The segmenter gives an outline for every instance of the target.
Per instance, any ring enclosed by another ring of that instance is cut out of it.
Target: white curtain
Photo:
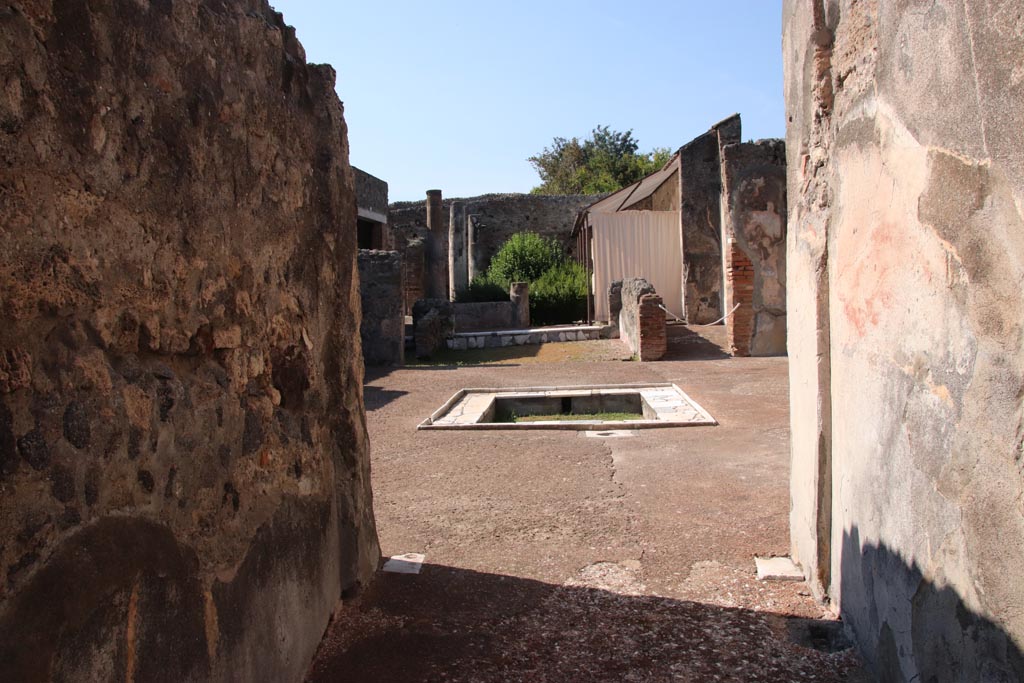
[[[683,313],[683,297],[680,212],[672,211],[624,211],[612,213],[591,213],[589,217],[593,238],[595,319],[609,320],[608,290],[612,281],[633,277],[644,278],[653,285],[669,311],[681,318]]]

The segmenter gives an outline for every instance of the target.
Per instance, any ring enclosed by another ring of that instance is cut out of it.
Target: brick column
[[[663,357],[667,349],[667,332],[664,312],[661,307],[663,303],[662,298],[655,294],[644,294],[639,300],[639,349],[638,356],[640,361],[650,361],[657,360]]]
[[[733,237],[727,245],[725,269],[727,295],[726,300],[727,312],[739,303],[739,307],[726,319],[727,340],[732,356],[748,356],[750,352],[750,345],[753,333],[754,316],[753,301],[754,279],[754,267],[750,259],[740,247]]]

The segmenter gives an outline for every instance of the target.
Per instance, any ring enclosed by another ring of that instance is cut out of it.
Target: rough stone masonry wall
[[[680,149],[680,166],[681,218],[683,234],[684,264],[686,269],[685,314],[688,322],[698,324],[712,323],[722,316],[722,263],[720,198],[721,194],[721,174],[719,156],[719,134],[714,129],[694,139]]]
[[[657,295],[653,286],[644,279],[630,278],[621,281],[621,308],[618,315],[619,335],[634,355],[641,361],[653,361],[663,357],[667,349],[667,332],[664,312],[660,307],[663,303],[661,297]]]
[[[353,167],[354,183],[358,206],[360,208],[386,217],[388,213],[388,186],[386,182],[357,168]]]
[[[449,233],[450,206],[452,201],[463,202],[465,216],[476,216],[477,227],[472,257],[477,272],[484,272],[493,256],[504,242],[515,233],[528,231],[555,238],[570,248],[569,238],[577,213],[583,208],[600,199],[603,196],[579,195],[553,196],[523,194],[490,194],[464,199],[444,199],[442,214],[445,235]],[[419,226],[426,226],[426,209],[423,201],[393,203],[390,208],[389,223],[399,245],[405,241],[401,235],[413,234]]]
[[[736,303],[741,304],[726,320],[727,340],[734,355],[747,356],[781,355],[786,353],[786,198],[785,145],[780,139],[725,145],[721,150],[722,194],[722,221],[725,246],[725,311],[732,311]]]
[[[207,680],[300,681],[339,597],[372,574],[379,556],[371,508],[368,450],[362,401],[354,195],[343,116],[331,68],[308,66],[293,32],[265,2],[225,2],[217,0],[54,2],[23,0],[0,10],[0,489],[0,680]]]
[[[880,679],[890,681],[1024,680],[1024,513],[1023,396],[1024,390],[1024,308],[1020,305],[1024,265],[1024,16],[1015,1],[866,2],[785,0],[784,52],[789,170],[788,310],[793,463],[791,526],[794,552],[818,593],[830,596]]]
[[[362,314],[360,328],[363,358],[366,365],[397,366],[404,364],[405,313],[403,303],[404,281],[401,255],[395,251],[359,250],[358,261]]]

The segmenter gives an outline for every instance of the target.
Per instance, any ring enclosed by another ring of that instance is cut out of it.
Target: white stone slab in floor
[[[386,572],[404,574],[419,574],[426,555],[418,553],[407,553],[405,554],[392,556],[387,560],[383,566],[382,571]]]
[[[755,557],[755,561],[757,572],[757,579],[764,581],[804,581],[804,574],[791,558],[787,557],[777,557],[765,558]]]
[[[603,431],[587,431],[583,432],[583,436],[591,438],[619,438],[634,437],[638,435],[638,430],[605,430]]]

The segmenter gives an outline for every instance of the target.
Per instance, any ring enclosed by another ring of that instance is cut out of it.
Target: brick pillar
[[[727,312],[739,303],[739,307],[726,319],[727,339],[732,356],[749,356],[754,322],[753,296],[754,286],[754,265],[734,238],[729,240],[726,250],[726,296]]]
[[[457,292],[466,288],[468,284],[468,269],[467,265],[465,203],[452,201],[450,209],[448,244],[449,298],[454,301]]]
[[[639,315],[639,349],[638,356],[640,361],[650,361],[657,360],[663,357],[667,349],[667,332],[664,312],[661,307],[663,303],[662,298],[655,294],[643,294],[640,299],[638,309]]]
[[[447,235],[444,229],[442,211],[442,195],[441,190],[428,190],[426,200],[427,227],[430,233],[427,254],[427,298],[442,299],[448,300],[447,253]]]

